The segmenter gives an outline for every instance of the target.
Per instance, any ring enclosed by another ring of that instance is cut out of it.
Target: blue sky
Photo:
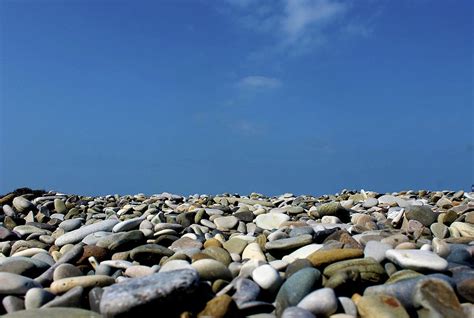
[[[473,1],[456,1],[228,0],[150,1],[0,0],[0,194],[22,186],[89,195],[174,192],[182,194],[235,192],[245,194],[254,191],[270,195],[288,192],[317,195],[337,192],[344,188],[388,192],[406,189],[469,189],[474,180],[473,81]]]

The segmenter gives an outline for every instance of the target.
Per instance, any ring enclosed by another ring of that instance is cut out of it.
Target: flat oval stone
[[[363,256],[363,251],[359,249],[333,249],[329,250],[317,250],[306,258],[314,265],[312,266],[318,267],[334,263],[339,261],[356,258]]]
[[[436,254],[430,251],[412,249],[400,250],[395,250],[391,249],[386,252],[386,257],[393,262],[404,268],[416,270],[428,270],[443,271],[447,269],[448,265],[447,261]]]
[[[267,214],[262,214],[257,216],[255,220],[256,225],[260,228],[265,230],[269,230],[278,229],[282,223],[283,223],[289,220],[290,218],[288,215],[280,213],[265,213]]]
[[[95,232],[102,231],[111,231],[112,229],[119,221],[115,219],[107,219],[99,222],[84,226],[80,228],[64,234],[56,239],[55,244],[60,247],[67,244],[71,244],[79,242],[83,239],[88,235]]]
[[[275,240],[276,241],[267,242],[265,245],[265,249],[268,251],[282,251],[293,250],[295,249],[312,243],[313,239],[311,234],[305,234],[300,236],[283,239]]]
[[[408,220],[414,220],[418,221],[425,226],[429,227],[432,223],[436,222],[437,218],[437,216],[432,210],[429,206],[424,205],[422,206],[409,206],[405,208],[405,215]]]
[[[131,266],[126,268],[125,273],[125,275],[132,278],[141,277],[147,276],[155,273],[157,271],[153,268],[148,266],[140,265],[133,265]]]
[[[202,252],[210,256],[214,259],[221,262],[222,263],[226,266],[228,266],[232,261],[232,260],[228,251],[223,248],[219,247],[215,247],[211,246],[203,250]]]
[[[224,242],[223,247],[230,253],[235,253],[240,255],[248,244],[247,240],[233,237],[235,238],[230,238],[228,241]]]
[[[312,292],[307,295],[298,303],[297,307],[305,309],[317,316],[329,316],[336,312],[338,305],[338,301],[335,294],[333,289],[329,288],[322,288]]]
[[[185,269],[162,273],[158,273],[143,277],[130,279],[110,286],[104,289],[100,304],[100,310],[101,314],[107,317],[112,317],[120,315],[126,315],[130,316],[135,312],[151,312],[148,310],[153,309],[160,308],[160,317],[173,316],[168,313],[177,307],[184,309],[186,302],[186,298],[196,290],[199,282],[199,276],[196,270]]]
[[[80,269],[73,265],[68,263],[64,263],[56,267],[53,274],[53,279],[54,281],[58,281],[58,280],[70,277],[82,276],[83,275]]]
[[[12,256],[4,259],[0,259],[0,272],[6,272],[20,275],[28,277],[34,277],[38,275],[44,271],[49,267],[47,263],[41,261],[33,258],[21,256]]]
[[[11,273],[4,272],[0,272],[0,295],[24,295],[30,289],[36,287],[43,287],[39,283],[30,278],[15,274]]]
[[[392,296],[383,294],[378,295],[367,295],[360,298],[356,303],[359,314],[363,317],[372,318],[384,317],[399,318],[410,318],[407,312],[398,299]]]
[[[20,212],[21,213],[27,212],[30,210],[34,210],[35,208],[34,204],[30,201],[23,197],[19,196],[13,199],[12,203],[16,210]]]
[[[144,219],[144,217],[136,217],[138,218],[134,218],[123,221],[119,223],[118,223],[113,227],[112,232],[122,232],[137,228]]]
[[[83,220],[80,218],[75,218],[73,219],[69,219],[61,222],[58,226],[58,227],[62,229],[66,232],[69,232],[78,229],[82,224]]]
[[[193,267],[185,260],[171,260],[169,261],[168,261],[160,268],[159,272],[165,272],[183,269],[193,269]]]
[[[115,283],[115,279],[111,277],[104,275],[88,275],[86,276],[80,276],[64,278],[53,282],[50,287],[51,291],[56,294],[63,293],[77,286],[80,286],[84,288],[94,287],[98,286],[101,287],[110,285]]]
[[[228,230],[229,230],[235,227],[239,221],[237,217],[233,216],[226,216],[222,217],[218,217],[214,219],[214,222],[217,227],[221,229]]]
[[[147,244],[145,245],[139,246],[130,251],[130,257],[131,259],[138,262],[142,265],[153,265],[158,264],[163,256],[171,256],[175,253],[173,251],[163,246],[156,244]]]
[[[353,259],[341,261],[332,264],[326,267],[323,273],[325,276],[330,277],[339,272],[344,271],[354,271],[359,272],[361,277],[362,281],[369,282],[378,282],[382,280],[386,275],[385,270],[375,259],[371,258],[364,258],[362,259]]]
[[[302,259],[306,258],[312,254],[316,251],[322,248],[324,246],[321,244],[309,244],[299,248],[288,255],[286,255],[281,259],[284,261],[288,263],[290,263],[298,259]]]
[[[201,280],[206,280],[213,281],[217,279],[231,280],[232,276],[228,268],[222,263],[216,260],[210,259],[202,259],[192,263],[191,266],[196,269],[200,276]]]

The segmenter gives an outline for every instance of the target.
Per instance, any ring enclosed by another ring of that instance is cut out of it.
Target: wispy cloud
[[[371,28],[351,17],[349,13],[353,10],[354,4],[348,1],[334,0],[276,0],[272,1],[258,0],[225,0],[229,7],[228,14],[242,26],[254,32],[266,35],[270,39],[267,43],[275,50],[281,53],[308,53],[326,43],[339,34],[348,34],[355,36],[366,37],[371,34]]]
[[[263,76],[253,75],[254,76],[249,76],[245,77],[238,81],[237,85],[242,88],[259,89],[274,89],[279,87],[283,84],[282,83],[279,79],[276,78]]]
[[[314,35],[313,31],[318,33],[316,35],[321,36],[320,32],[329,24],[335,21],[335,19],[342,15],[348,8],[347,4],[342,3],[330,0],[302,0],[298,1],[286,0],[285,11],[282,19],[281,20],[281,27],[284,36],[283,41],[288,45],[300,42],[309,36]]]

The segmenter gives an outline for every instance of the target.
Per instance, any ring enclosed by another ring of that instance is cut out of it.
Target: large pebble
[[[255,220],[256,225],[260,228],[264,229],[265,230],[269,230],[278,229],[282,223],[283,223],[289,220],[290,218],[287,214],[279,213],[268,213],[266,214],[262,214],[257,216]]]
[[[181,307],[184,311],[186,300],[196,290],[199,280],[199,275],[196,270],[185,269],[162,273],[158,273],[143,277],[130,279],[120,283],[115,284],[104,289],[100,304],[100,308],[101,314],[107,317],[114,317],[120,315],[125,315],[130,316],[136,314],[144,313],[159,309],[160,315],[164,317]]]
[[[404,268],[416,270],[428,270],[443,271],[447,269],[448,265],[447,261],[436,254],[430,251],[411,249],[405,249],[395,250],[391,249],[386,251],[386,257],[393,262]]]
[[[11,273],[4,272],[0,272],[0,295],[24,295],[30,289],[36,287],[43,287],[39,283],[30,278],[23,276]]]
[[[317,316],[329,316],[337,311],[338,303],[334,290],[330,288],[322,288],[312,292],[307,295],[299,302],[297,306],[301,308],[305,309]]]
[[[281,315],[286,308],[291,306],[295,306],[312,290],[316,287],[319,282],[321,278],[321,273],[317,269],[313,268],[303,268],[294,274],[284,282],[279,291],[277,295],[275,300],[276,304],[276,314]]]
[[[80,228],[64,234],[56,239],[55,244],[60,247],[67,244],[73,244],[79,242],[83,239],[88,235],[95,232],[102,231],[111,231],[112,229],[119,221],[115,219],[110,219],[106,220],[100,221],[99,222],[84,226]]]

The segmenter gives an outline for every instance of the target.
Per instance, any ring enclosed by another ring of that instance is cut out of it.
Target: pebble
[[[65,233],[56,239],[55,244],[60,247],[69,244],[73,244],[79,242],[83,239],[88,235],[95,232],[102,231],[111,231],[114,226],[119,222],[115,219],[110,219],[108,220],[100,221],[96,223],[90,224],[70,232]]]
[[[123,221],[114,225],[112,229],[112,232],[116,233],[117,232],[122,232],[131,230],[137,228],[144,219],[143,217],[136,217],[138,218],[134,218]]]
[[[273,292],[277,290],[280,286],[282,282],[281,278],[277,270],[270,265],[266,264],[260,266],[253,270],[252,275],[253,280],[263,289]]]
[[[413,296],[413,302],[415,306],[419,306],[425,308],[429,316],[434,317],[463,317],[463,311],[456,295],[450,284],[443,280],[435,278],[420,280],[415,286],[415,290]]]
[[[376,318],[380,317],[395,318],[410,318],[407,312],[398,299],[392,296],[383,294],[379,294],[377,295],[369,295],[361,297],[355,302],[357,307],[358,312],[362,318]]]
[[[284,282],[279,291],[277,295],[275,300],[276,304],[276,312],[277,316],[281,314],[286,308],[291,306],[295,306],[317,285],[321,278],[321,273],[317,269],[313,268],[303,268],[294,274]]]
[[[474,281],[474,194],[462,191],[403,191],[385,194],[372,191],[343,190],[339,193],[319,196],[286,194],[270,197],[255,193],[245,196],[225,194],[221,196],[160,194],[110,195],[93,197],[31,190],[25,188],[0,197],[0,287],[2,298],[0,313],[37,316],[138,316],[159,310],[159,315],[166,317],[329,317],[333,318],[364,317],[455,317],[472,312]]]
[[[328,250],[318,250],[313,253],[307,257],[310,261],[315,267],[319,267],[334,263],[339,261],[348,259],[357,258],[363,256],[363,251],[359,249],[332,249]]]
[[[63,293],[77,286],[80,286],[86,288],[98,286],[101,287],[110,285],[115,283],[115,279],[111,277],[104,275],[88,275],[86,276],[67,277],[65,278],[59,279],[53,282],[50,287],[51,292],[58,294]]]
[[[158,273],[143,277],[130,279],[110,286],[105,288],[100,303],[100,310],[101,314],[109,317],[120,315],[131,315],[135,312],[145,312],[148,306],[153,306],[157,301],[160,305],[160,315],[165,316],[174,309],[172,304],[178,305],[179,304],[184,305],[185,296],[191,296],[193,292],[197,289],[199,278],[198,272],[194,270],[185,269],[162,273]],[[175,303],[179,300],[181,302]]]
[[[337,311],[338,303],[334,290],[330,288],[322,288],[312,292],[307,295],[298,303],[297,307],[305,309],[317,316],[329,316]]]
[[[30,289],[36,287],[42,287],[39,283],[32,279],[27,277],[16,274],[5,272],[0,272],[0,295],[24,295]]]
[[[364,257],[371,257],[375,259],[376,261],[381,262],[385,259],[385,255],[386,251],[392,249],[392,246],[386,243],[384,243],[377,241],[368,241],[364,249]]]
[[[280,226],[282,224],[290,219],[291,218],[287,215],[282,213],[269,213],[265,214],[262,214],[257,216],[255,220],[256,225],[260,228],[265,230],[269,230],[278,229]]]
[[[395,250],[391,249],[386,251],[386,257],[390,260],[403,268],[411,269],[416,270],[426,270],[443,271],[447,269],[448,265],[447,261],[436,254],[430,251],[411,249]]]
[[[191,266],[199,273],[199,277],[203,280],[213,281],[217,279],[231,280],[232,276],[229,270],[225,265],[220,262],[213,259],[202,259],[192,263]]]

